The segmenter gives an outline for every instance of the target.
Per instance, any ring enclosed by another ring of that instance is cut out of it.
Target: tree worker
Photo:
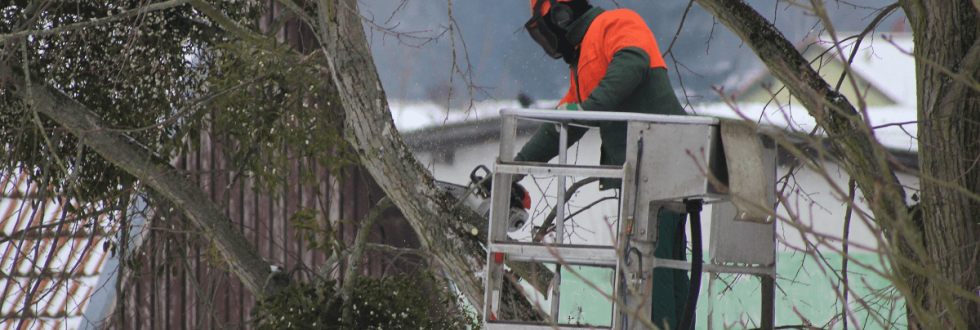
[[[638,14],[628,9],[621,9],[606,11],[599,7],[594,7],[586,0],[530,0],[533,16],[525,25],[526,30],[552,59],[562,59],[569,64],[571,73],[569,91],[560,101],[558,109],[573,110],[608,111],[679,115],[686,114],[675,95],[670,83],[666,66],[652,32]],[[687,271],[656,268],[654,272],[653,302],[651,320],[660,327],[668,326],[673,330],[684,313],[685,302],[690,282]],[[686,260],[686,236],[683,229],[684,216],[662,209],[659,219],[658,244],[654,254],[658,258]],[[559,134],[554,124],[543,124],[513,160],[520,162],[546,162],[558,155]],[[598,122],[601,140],[600,165],[622,165],[625,160],[627,122]],[[584,135],[588,128],[571,126],[568,129],[568,144],[572,145]],[[621,188],[619,179],[601,179],[599,190]]]

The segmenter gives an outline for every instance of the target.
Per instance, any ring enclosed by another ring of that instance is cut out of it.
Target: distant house
[[[897,150],[916,151],[918,147],[914,140],[916,132],[916,92],[915,61],[912,55],[913,46],[912,35],[903,33],[879,34],[868,34],[854,53],[855,40],[845,38],[854,34],[840,33],[840,38],[844,39],[839,49],[825,35],[805,41],[798,48],[816,71],[831,85],[835,86],[840,82],[841,92],[856,108],[860,108],[862,98],[872,126],[897,123],[906,123],[900,126],[892,126],[876,129],[875,134],[883,145]],[[738,102],[739,109],[746,117],[776,126],[808,132],[815,124],[813,120],[775,77],[766,70],[760,70],[738,85],[730,96]],[[696,113],[731,117],[739,116],[726,104],[707,104],[695,107]],[[841,82],[846,60],[851,58],[853,52],[853,59],[849,64],[851,74]]]
[[[856,85],[845,79],[841,87],[842,93],[854,103],[862,96],[868,107],[914,106],[916,93],[914,59],[911,55],[913,45],[911,34],[899,34],[877,35],[869,34],[862,42],[850,65]],[[803,55],[820,74],[831,84],[836,84],[845,70],[845,60],[851,57],[855,40],[845,41],[840,50],[824,35],[821,39],[811,39],[803,43],[799,49]],[[737,101],[748,103],[769,103],[775,92],[775,103],[788,104],[792,98],[780,82],[767,72],[763,72],[747,83],[745,87],[736,93]]]

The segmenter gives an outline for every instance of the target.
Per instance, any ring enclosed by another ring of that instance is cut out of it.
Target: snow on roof
[[[104,228],[98,224],[105,224],[104,215],[95,220],[96,225],[84,227],[92,221],[64,221],[63,215],[70,219],[73,214],[62,212],[65,201],[49,199],[40,201],[35,186],[27,183],[27,175],[2,172],[0,176],[0,221],[0,253],[4,254],[0,262],[0,287],[4,298],[0,304],[0,329],[76,329],[83,320],[84,311],[101,273],[107,255],[102,250],[102,243],[112,228]],[[30,291],[36,292],[28,308],[24,308],[27,296]],[[30,227],[42,227],[26,231]]]
[[[788,107],[787,111],[783,111],[776,106],[754,103],[741,103],[735,108],[727,104],[719,103],[697,105],[694,110],[696,114],[729,118],[743,118],[772,126],[794,131],[809,132],[816,126],[815,120],[807,112],[805,108],[799,105]],[[918,147],[916,136],[917,129],[915,108],[909,108],[902,106],[868,107],[868,115],[871,127],[875,128],[873,132],[879,142],[886,147],[891,149],[909,151],[917,151]]]
[[[916,139],[917,128],[915,60],[912,55],[913,41],[911,34],[882,34],[867,36],[858,47],[858,51],[851,65],[853,71],[898,103],[892,106],[867,107],[869,122],[878,141],[888,148],[909,151],[917,151],[918,147]],[[696,114],[734,118],[744,118],[781,128],[807,132],[811,131],[816,124],[805,108],[799,105],[780,107],[774,104],[738,103],[735,110],[729,105],[721,103],[697,105],[694,110]],[[842,42],[839,52],[830,37],[822,34],[813,44],[821,53],[827,50],[837,60],[842,62],[850,57],[856,41],[852,39]],[[846,37],[857,33],[840,33],[838,37]],[[755,83],[762,77],[756,76]]]

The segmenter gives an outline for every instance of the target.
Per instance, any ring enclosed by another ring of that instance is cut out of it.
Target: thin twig
[[[675,33],[675,34],[666,50],[662,55],[670,54],[672,55],[671,51],[673,46],[677,40],[686,20],[686,17],[689,11],[693,7],[694,0],[690,0],[681,18],[681,20]]]
[[[9,34],[0,35],[0,42],[20,37],[33,36],[45,36],[58,34],[72,30],[81,29],[117,21],[137,15],[148,13],[154,11],[173,8],[190,2],[193,0],[173,0],[165,2],[158,3],[135,9],[121,12],[118,14],[88,21],[67,25],[62,27],[44,30],[26,30]]]
[[[5,243],[11,240],[20,238],[33,231],[50,228],[62,225],[76,222],[107,213],[122,210],[119,208],[107,208],[101,210],[81,215],[60,221],[47,224],[33,226],[20,230],[9,235],[0,238],[0,244]]]
[[[848,185],[849,193],[848,197],[849,201],[846,207],[844,221],[842,239],[842,255],[848,255],[848,242],[851,218],[855,195],[856,181],[853,177],[849,179]],[[849,287],[847,270],[848,262],[848,258],[842,258],[841,278],[841,282],[843,286],[842,295],[842,305],[841,318],[843,321],[843,329],[848,330],[848,319],[846,316],[846,312],[848,308],[848,285]]]
[[[548,231],[553,227],[554,219],[557,214],[557,208],[552,208],[552,209],[541,226],[539,231],[535,235],[532,242],[541,242]],[[585,185],[599,180],[598,178],[590,177],[574,183],[565,191],[565,202],[568,202],[576,190]]]

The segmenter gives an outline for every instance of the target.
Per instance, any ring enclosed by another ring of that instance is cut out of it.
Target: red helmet
[[[551,1],[558,2],[570,2],[573,0],[530,0],[531,9],[532,11],[532,15],[538,14],[542,16],[548,13],[551,7]],[[534,13],[534,7],[541,2],[540,13]]]

